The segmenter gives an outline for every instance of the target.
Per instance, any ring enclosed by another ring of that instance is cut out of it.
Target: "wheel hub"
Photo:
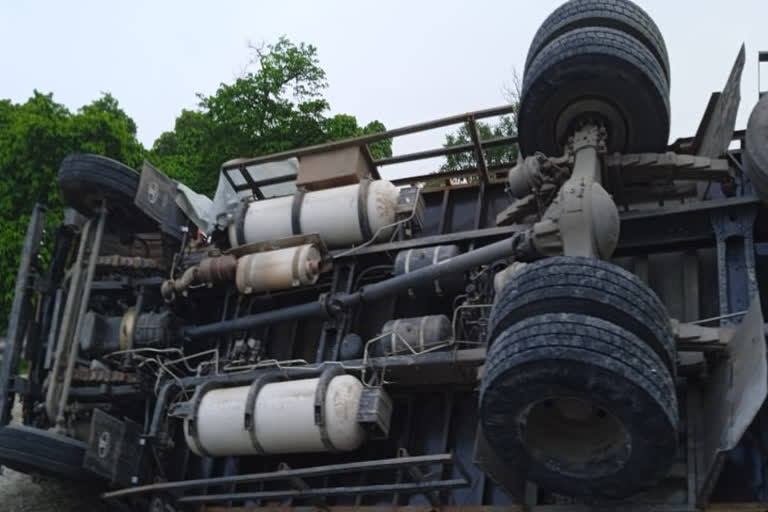
[[[575,477],[586,478],[595,478],[617,472],[629,459],[632,449],[630,436],[622,422],[611,413],[588,400],[571,396],[557,396],[533,403],[521,416],[519,423],[524,444],[532,457],[552,470]]]

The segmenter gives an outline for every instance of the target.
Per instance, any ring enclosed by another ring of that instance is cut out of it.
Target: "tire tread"
[[[661,151],[666,147],[669,131],[670,108],[669,103],[669,85],[659,62],[643,44],[626,33],[609,28],[589,27],[572,30],[558,37],[542,48],[526,69],[523,82],[518,123],[521,151],[525,155],[540,151],[551,155],[563,150],[553,138],[557,114],[549,110],[566,105],[551,105],[552,95],[566,90],[569,103],[583,97],[591,97],[593,93],[579,90],[579,86],[569,83],[574,75],[583,76],[586,72],[594,75],[588,81],[591,87],[599,87],[602,92],[598,93],[604,100],[618,104],[618,109],[632,128],[627,128],[627,147],[615,147],[616,151],[643,152]]]
[[[608,498],[624,497],[655,485],[666,473],[674,458],[679,420],[677,398],[674,379],[659,356],[628,331],[605,320],[572,313],[549,313],[528,318],[504,330],[489,350],[480,390],[480,417],[487,440],[507,464],[549,490],[574,495]],[[632,424],[627,426],[634,450],[626,463],[616,471],[588,479],[557,471],[530,457],[524,445],[520,429],[512,422],[532,404],[546,398],[539,393],[548,388],[557,389],[562,380],[572,383],[574,378],[582,383],[579,393],[586,395],[610,389],[607,394],[595,394],[595,401],[623,415],[622,421],[632,420]]]
[[[674,338],[666,309],[656,295],[636,276],[620,267],[600,260],[563,256],[540,260],[530,264],[507,284],[496,297],[489,319],[489,343],[493,341],[500,333],[511,325],[532,316],[547,313],[584,313],[613,323],[631,332],[651,348],[664,362],[671,373],[675,374],[676,358]]]
[[[598,27],[611,28],[626,33],[641,42],[654,56],[661,66],[668,84],[670,80],[669,58],[666,46],[660,30],[651,17],[638,5],[627,0],[572,0],[563,4],[550,14],[537,31],[529,48],[525,65],[526,71],[531,62],[545,46],[558,37],[574,29],[588,27]]]

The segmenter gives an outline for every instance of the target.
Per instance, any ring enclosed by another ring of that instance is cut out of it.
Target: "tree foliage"
[[[513,115],[500,116],[498,121],[494,123],[476,122],[479,137],[481,141],[503,137],[513,136],[517,135],[516,122]],[[485,161],[488,166],[513,163],[517,159],[518,151],[516,144],[488,148],[484,150]],[[446,156],[446,161],[441,167],[441,171],[451,171],[477,167],[475,153],[470,151]],[[472,143],[468,124],[464,124],[454,133],[446,135],[444,147],[452,147]]]
[[[244,156],[256,156],[324,142],[384,131],[384,125],[377,120],[361,127],[354,116],[343,114],[332,115],[323,94],[328,85],[314,46],[302,43],[297,45],[282,37],[274,44],[253,48],[252,69],[230,84],[222,83],[212,96],[200,95],[197,109],[182,111],[175,121],[174,129],[161,135],[147,152],[137,139],[135,122],[122,110],[114,97],[107,93],[74,112],[54,101],[52,94],[35,92],[25,103],[16,104],[8,100],[0,100],[0,249],[0,334],[5,330],[23,241],[33,204],[38,202],[49,206],[48,226],[57,225],[63,215],[56,182],[57,169],[63,158],[71,153],[92,153],[110,157],[137,169],[147,157],[168,174],[198,191],[210,195],[214,192],[221,164],[228,159]],[[370,144],[374,159],[391,155],[391,140]]]
[[[488,123],[481,121],[476,121],[477,128],[480,141],[516,135],[516,121],[514,115],[501,116],[496,123]],[[435,174],[436,176],[444,172],[478,169],[475,151],[466,151],[446,156],[446,160]],[[484,157],[488,168],[495,165],[512,164],[516,161],[519,152],[517,144],[507,145],[488,148],[484,149]],[[466,145],[472,142],[469,125],[465,123],[454,132],[446,135],[444,148]],[[466,177],[455,177],[448,180],[451,184],[474,183],[479,179],[476,175]],[[437,178],[424,183],[427,188],[444,186],[447,180]]]
[[[503,84],[503,95],[506,102],[516,107],[510,114],[501,116],[494,122],[477,121],[476,124],[480,141],[504,137],[512,137],[517,136],[517,107],[520,103],[521,87],[521,79],[516,70],[512,70],[511,82]],[[484,149],[484,157],[488,166],[511,164],[515,162],[519,153],[517,144],[504,144],[506,145]],[[470,151],[446,156],[446,161],[441,167],[440,172],[454,171],[477,168],[477,163],[474,151]],[[446,135],[444,147],[453,147],[468,144],[472,142],[469,125],[465,123],[454,133]],[[472,181],[461,178],[458,181]]]
[[[0,101],[0,202],[0,332],[4,331],[12,299],[17,269],[30,212],[35,201],[49,206],[48,226],[59,224],[62,212],[56,181],[57,169],[63,158],[72,153],[90,152],[105,155],[137,168],[144,157],[145,150],[136,138],[136,125],[119,106],[115,98],[107,94],[73,113],[64,106],[55,102],[52,95],[36,91],[25,103],[15,104],[7,100]]]
[[[326,74],[320,66],[315,46],[302,43],[297,45],[282,37],[276,43],[259,47],[252,47],[253,57],[250,70],[230,84],[221,84],[212,96],[199,95],[199,104],[196,110],[184,110],[177,119],[173,131],[163,133],[156,141],[151,151],[151,159],[165,172],[201,193],[212,195],[215,189],[221,164],[231,158],[246,156],[258,156],[384,130],[382,122],[374,121],[363,127],[359,126],[355,117],[347,114],[329,115],[329,105],[322,95],[327,86]],[[391,140],[370,145],[374,158],[391,156]]]

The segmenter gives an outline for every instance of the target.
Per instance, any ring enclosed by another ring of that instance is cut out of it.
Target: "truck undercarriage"
[[[533,38],[520,103],[446,118],[343,141],[224,163],[215,198],[203,197],[146,163],[141,174],[103,156],[71,155],[60,165],[59,185],[67,210],[45,266],[39,257],[47,208],[36,204],[26,235],[0,375],[0,463],[21,471],[87,482],[109,502],[126,510],[248,510],[265,507],[552,510],[762,510],[768,497],[765,396],[768,392],[768,367],[761,300],[767,262],[768,95],[756,105],[746,131],[733,131],[745,51],[740,52],[722,92],[713,95],[696,136],[668,145],[670,68],[661,34],[645,12],[627,0],[572,0],[551,14]],[[368,144],[463,122],[473,143],[373,160]],[[461,152],[474,155],[474,167],[384,180],[387,167]],[[476,123],[514,112],[520,136],[480,140]],[[488,162],[489,149],[518,146],[521,154],[515,162]],[[11,423],[14,403],[21,404],[21,424]]]

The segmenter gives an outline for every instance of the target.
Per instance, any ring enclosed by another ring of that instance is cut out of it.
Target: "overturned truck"
[[[713,95],[696,136],[668,144],[670,67],[662,35],[645,12],[627,0],[572,0],[554,11],[539,28],[529,49],[519,107],[505,106],[279,154],[225,162],[214,199],[201,196],[146,163],[141,173],[95,155],[72,155],[62,162],[57,179],[67,210],[46,265],[39,258],[46,209],[36,205],[26,234],[0,376],[0,463],[22,471],[86,482],[106,500],[126,510],[211,510],[274,507],[360,508],[371,507],[525,507],[537,510],[635,509],[640,510],[730,509],[730,502],[759,502],[768,498],[765,400],[768,380],[761,295],[763,289],[768,191],[768,96],[756,104],[745,131],[733,131],[745,52],[743,47],[722,92]],[[368,143],[465,122],[473,143],[373,160]],[[463,152],[475,156],[473,168],[386,180],[379,175],[385,166]],[[477,121],[516,111],[519,136],[481,140]],[[518,144],[520,155],[515,163],[491,165],[486,150]],[[15,403],[22,421],[10,422]]]

